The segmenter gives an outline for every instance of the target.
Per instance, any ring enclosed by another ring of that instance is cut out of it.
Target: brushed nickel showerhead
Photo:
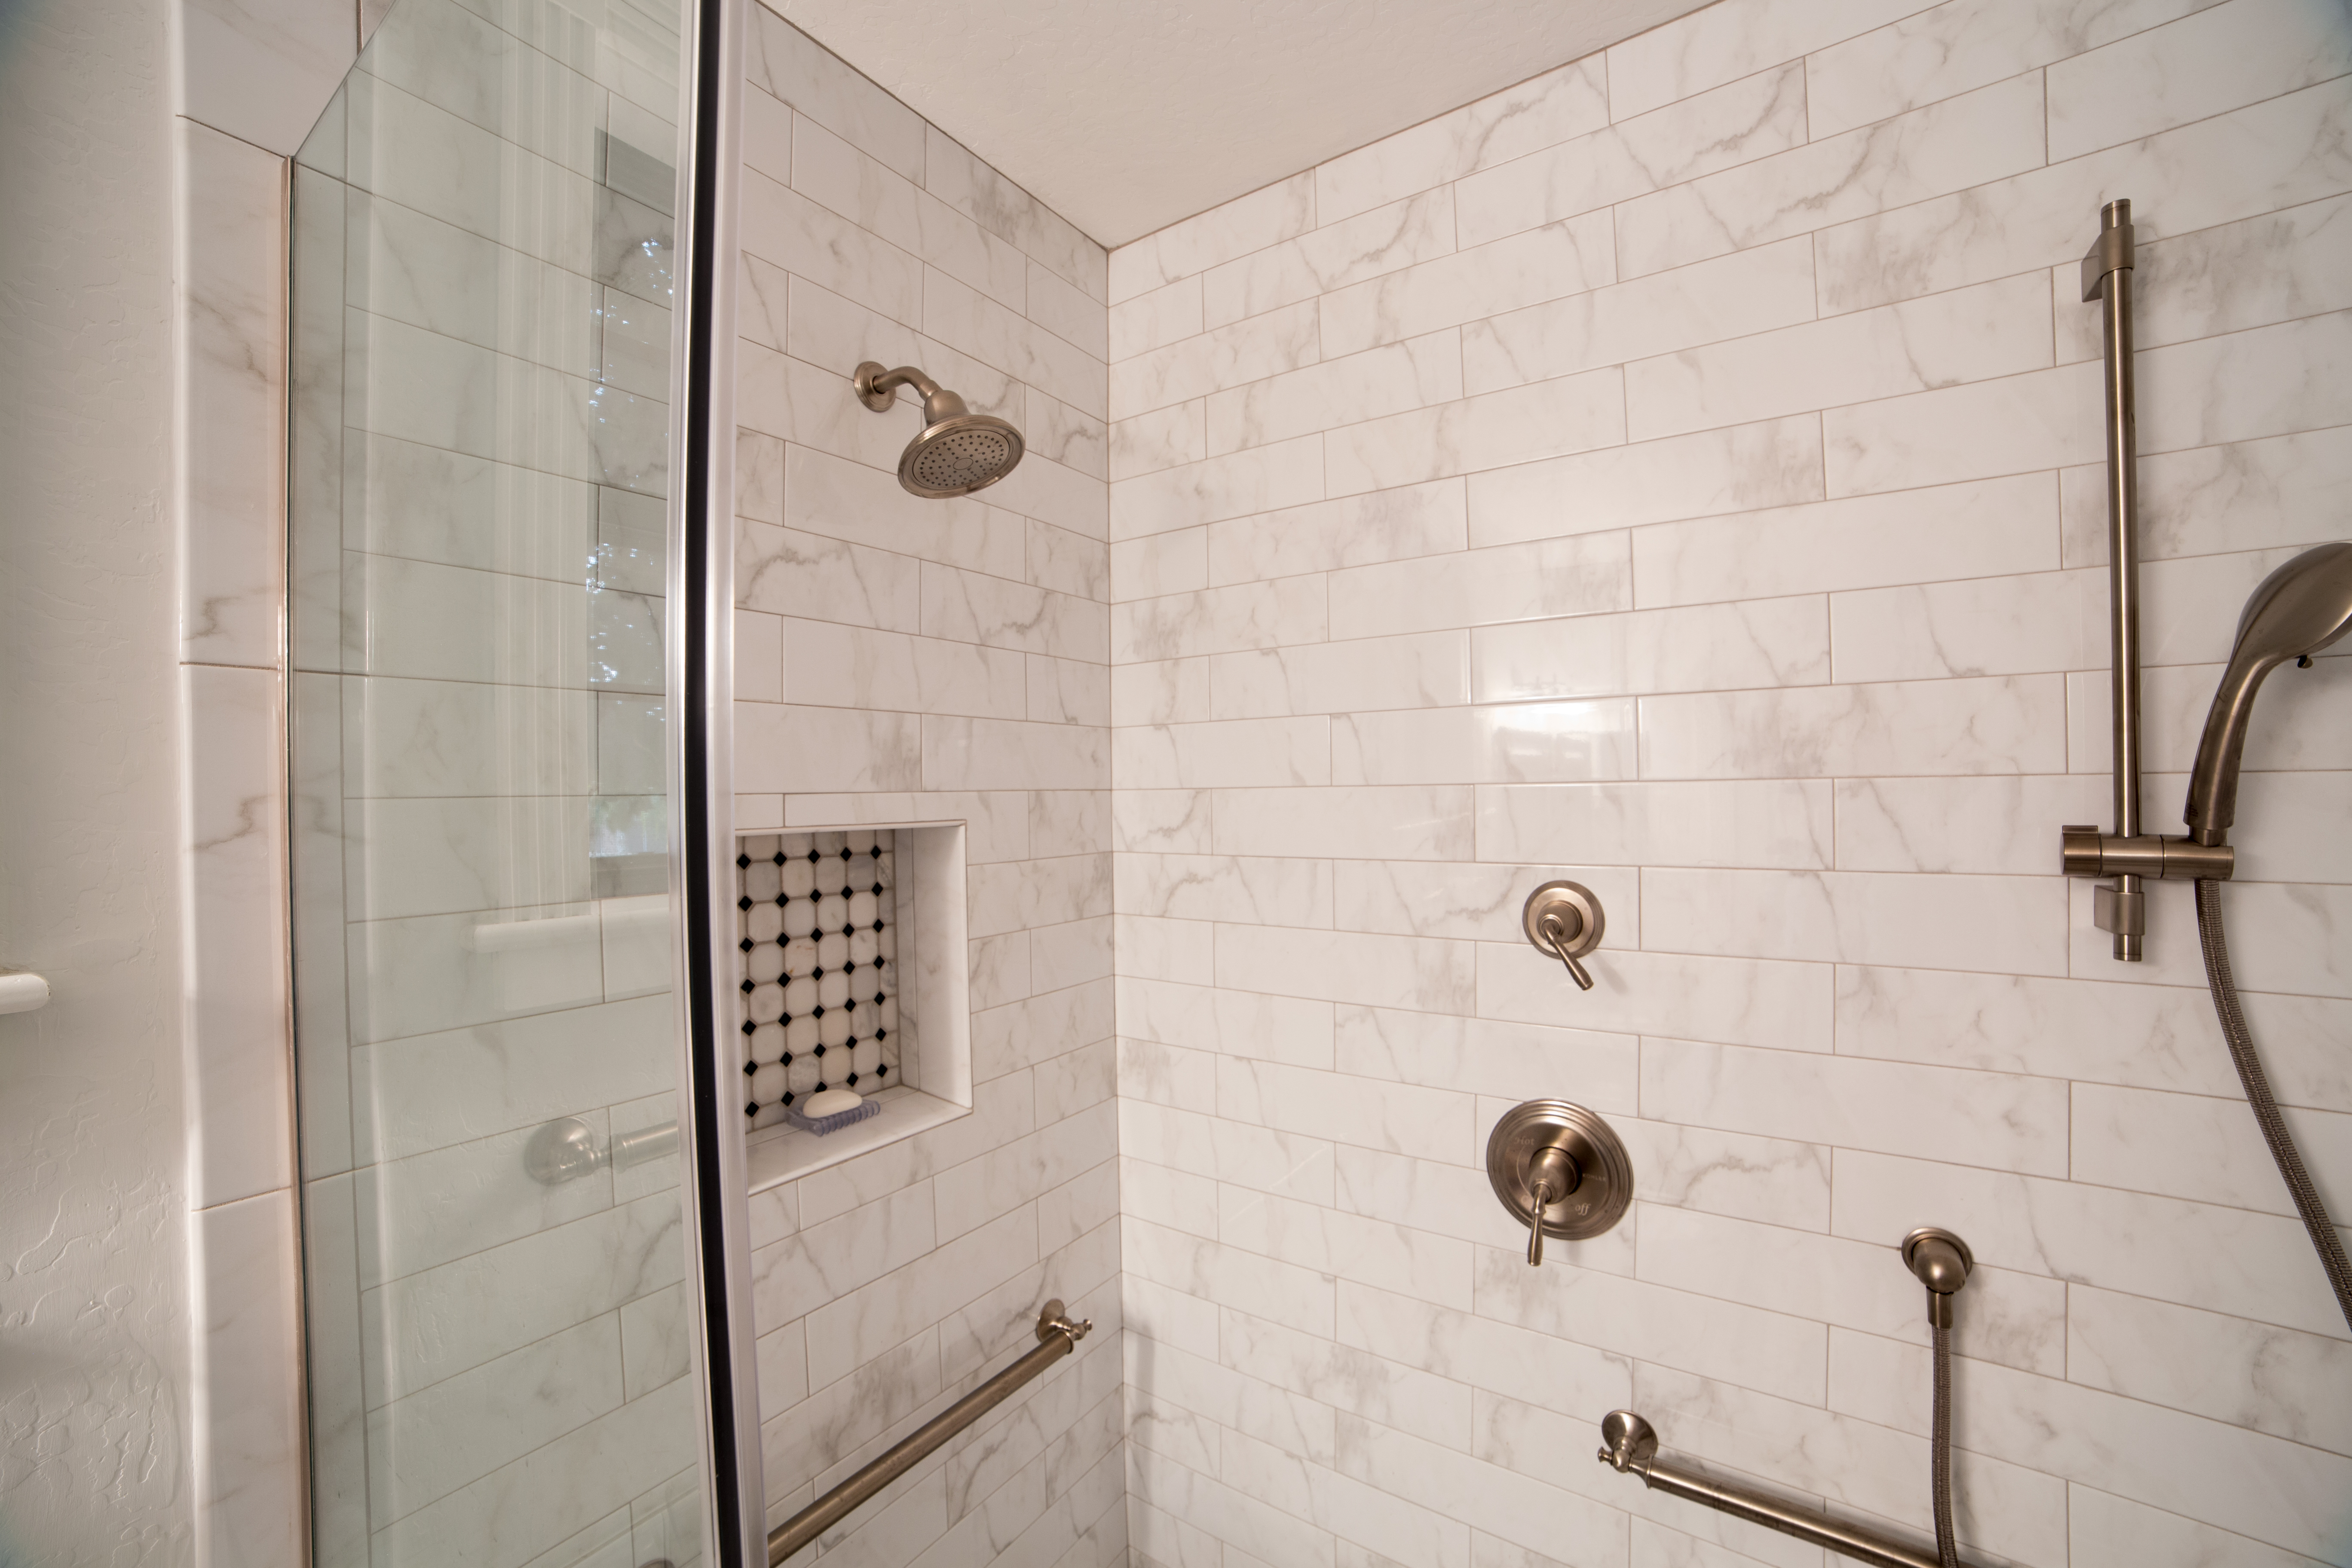
[[[2233,649],[2212,701],[2192,771],[2184,817],[2197,845],[2221,845],[2234,818],[2241,761],[2253,700],[2262,681],[2273,668],[2291,659],[2304,661],[2352,630],[2352,542],[2330,542],[2302,552],[2267,575],[2249,597],[2242,616]]]
[[[965,496],[1000,481],[1018,465],[1026,448],[1020,430],[1007,421],[992,416],[971,413],[961,396],[946,390],[915,366],[886,370],[878,362],[867,361],[857,366],[853,383],[865,406],[881,413],[894,405],[897,386],[910,385],[922,396],[923,428],[902,454],[897,471],[901,484],[908,492],[929,500]]]

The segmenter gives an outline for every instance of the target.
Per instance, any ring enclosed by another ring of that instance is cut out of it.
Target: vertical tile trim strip
[[[308,1453],[292,1085],[283,635],[289,147],[261,146],[202,114],[258,95],[272,101],[268,123],[308,130],[332,94],[342,70],[264,54],[248,60],[180,47],[175,85],[173,323],[174,363],[172,490],[179,577],[178,845],[183,964],[180,1026],[188,1142],[189,1403],[194,1563],[202,1568],[301,1568],[310,1562]],[[213,205],[240,192],[263,222],[223,222]],[[193,3],[173,11],[174,35],[186,36]],[[255,243],[275,247],[256,271]],[[235,92],[215,77],[238,72]]]

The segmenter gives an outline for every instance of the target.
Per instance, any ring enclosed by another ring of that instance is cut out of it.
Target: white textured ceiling
[[[1701,0],[783,0],[781,8],[793,22],[1094,237],[1113,247],[1697,8]]]

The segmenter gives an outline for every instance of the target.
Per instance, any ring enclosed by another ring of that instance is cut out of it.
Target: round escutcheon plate
[[[1527,1101],[1510,1110],[1496,1123],[1487,1147],[1487,1170],[1496,1195],[1521,1226],[1532,1223],[1533,1183],[1529,1173],[1548,1150],[1565,1155],[1576,1178],[1569,1192],[1547,1202],[1541,1219],[1545,1236],[1573,1241],[1599,1236],[1614,1226],[1629,1206],[1634,1184],[1631,1160],[1617,1135],[1597,1113],[1568,1100],[1549,1099]]]
[[[1565,879],[1546,882],[1532,891],[1523,906],[1523,934],[1539,952],[1578,959],[1600,947],[1605,927],[1605,917],[1598,898],[1584,885]],[[1564,945],[1557,951],[1542,926],[1547,915],[1557,916],[1565,936]]]

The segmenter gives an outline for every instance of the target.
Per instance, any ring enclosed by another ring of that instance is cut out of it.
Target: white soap
[[[799,1108],[802,1114],[813,1121],[852,1110],[863,1103],[863,1096],[848,1089],[837,1088],[824,1090],[811,1097]]]

